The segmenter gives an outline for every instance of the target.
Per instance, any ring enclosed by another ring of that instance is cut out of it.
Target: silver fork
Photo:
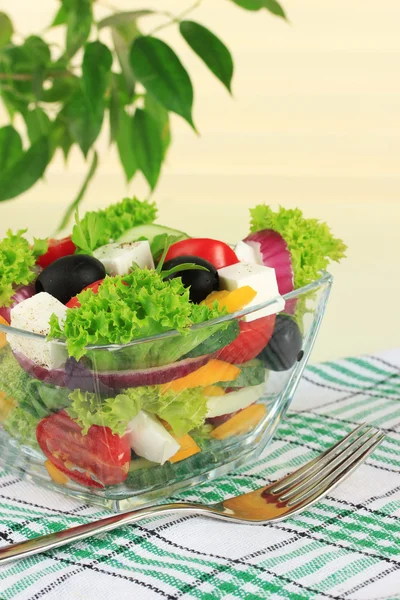
[[[298,513],[311,505],[330,491],[343,480],[363,462],[383,440],[385,435],[375,428],[362,424],[333,446],[291,474],[286,476],[280,480],[256,490],[212,505],[205,505],[193,503],[171,503],[144,508],[114,515],[89,523],[0,548],[0,564],[23,558],[101,533],[156,515],[174,512],[193,513],[222,520],[240,523],[260,524],[280,520]]]

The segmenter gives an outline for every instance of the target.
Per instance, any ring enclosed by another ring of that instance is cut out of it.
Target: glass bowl
[[[324,271],[319,279],[284,296],[285,309],[277,316],[274,300],[194,326],[187,334],[173,331],[120,346],[91,346],[82,361],[67,359],[65,366],[49,372],[22,356],[20,349],[48,344],[43,336],[0,324],[0,465],[45,487],[118,511],[151,503],[172,495],[176,490],[190,487],[228,472],[257,457],[271,440],[292,399],[317,336],[332,284],[332,277]],[[146,423],[137,419],[130,422],[128,436],[133,449],[130,457],[122,463],[114,441],[120,439],[109,430],[107,437],[101,424],[106,398],[117,395],[124,409],[131,400],[121,391],[129,387],[141,395],[143,402],[141,415],[167,432],[169,446],[161,441],[162,464],[149,460],[148,448],[152,457],[156,442],[148,444]],[[174,431],[168,423],[169,415],[175,415],[174,400],[180,402],[188,385],[192,393],[206,399],[206,424],[189,431],[187,435]],[[92,412],[98,423],[86,433],[64,413],[71,410],[73,397],[91,393]],[[251,338],[241,338],[242,354],[234,365],[226,364],[227,348],[240,327],[251,332]],[[297,342],[278,337],[277,326],[288,320],[297,322]],[[159,420],[155,416],[154,397],[169,393],[171,404]],[[275,324],[275,332],[266,347],[253,358],[249,359],[249,345],[254,352],[255,340],[261,342]],[[54,340],[51,351],[66,355],[66,346]],[[54,465],[64,465],[62,470],[54,469]]]

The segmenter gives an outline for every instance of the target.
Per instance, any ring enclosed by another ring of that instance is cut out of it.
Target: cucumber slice
[[[241,370],[240,374],[234,381],[226,382],[217,382],[215,385],[225,388],[240,388],[260,385],[265,382],[266,374],[268,372],[261,361],[257,359],[254,359],[236,366],[238,366]]]
[[[161,235],[165,234],[172,237],[180,237],[180,239],[188,239],[189,237],[187,234],[181,231],[156,224],[149,224],[145,225],[140,225],[132,228],[124,233],[116,242],[132,242],[137,240],[140,238],[146,238],[151,243],[157,235]]]
[[[214,353],[226,346],[237,338],[240,332],[239,323],[235,320],[219,326],[214,326],[217,330],[186,354],[183,358],[191,358]]]

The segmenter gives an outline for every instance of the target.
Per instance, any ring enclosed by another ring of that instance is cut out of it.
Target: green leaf
[[[120,109],[119,96],[117,84],[115,78],[112,78],[111,91],[109,103],[110,134],[110,145],[116,140],[118,134],[119,124],[119,115]]]
[[[155,13],[151,10],[136,10],[134,11],[125,11],[113,14],[99,21],[97,25],[98,29],[106,27],[115,27],[134,21],[140,17],[150,15]]]
[[[234,66],[232,57],[230,52],[220,39],[205,27],[193,21],[186,20],[180,23],[180,31],[185,40],[193,50],[204,62],[207,66],[231,93],[231,84]]]
[[[84,45],[88,38],[90,33],[92,22],[92,0],[63,0],[63,5],[68,13],[67,22],[66,47],[66,57],[69,59],[73,57],[80,48]]]
[[[19,133],[15,130],[13,126],[10,125],[0,128],[0,173],[1,173],[14,163],[22,154],[22,142]]]
[[[65,116],[63,116],[63,112],[61,111],[53,123],[52,128],[51,143],[52,141],[52,155],[56,149],[59,148],[63,151],[65,161],[67,161],[70,150],[74,142],[70,134],[67,124]]]
[[[50,132],[51,126],[51,122],[48,116],[41,108],[37,107],[37,108],[30,110],[24,114],[24,119],[27,126],[28,136],[32,145],[39,139],[44,136],[48,136]]]
[[[13,26],[11,21],[9,17],[4,12],[0,12],[0,48],[4,47],[10,42],[13,32]]]
[[[165,42],[150,36],[137,38],[132,47],[130,57],[132,69],[137,80],[168,110],[176,113],[184,118],[195,129],[192,116],[193,94],[193,87],[189,76],[176,54]]]
[[[134,96],[129,94],[126,79],[122,73],[118,72],[112,74],[115,85],[118,91],[119,103],[124,106],[131,104]],[[133,73],[132,76],[133,78]]]
[[[72,138],[81,148],[85,157],[98,136],[101,130],[104,114],[104,101],[98,105],[97,110],[93,111],[91,107],[88,103],[85,95],[81,90],[77,90],[66,104],[63,111],[63,115],[66,119],[69,132]]]
[[[55,17],[50,26],[50,28],[55,27],[61,25],[67,24],[68,18],[68,13],[64,5],[61,5]]]
[[[22,48],[31,63],[37,67],[41,66],[46,67],[51,59],[51,54],[50,49],[47,43],[41,38],[35,35],[30,35],[25,41]]]
[[[118,132],[116,139],[119,156],[128,182],[132,179],[137,170],[137,163],[133,145],[133,131],[132,118],[128,115],[123,107],[120,107]]]
[[[253,11],[257,11],[263,8],[267,9],[270,12],[275,15],[286,19],[286,15],[283,9],[279,3],[275,0],[230,0],[239,6],[247,10]]]
[[[147,180],[152,190],[154,189],[158,180],[160,173],[164,150],[158,126],[149,113],[141,109],[136,109],[133,121],[133,148],[138,166]]]
[[[17,196],[33,186],[44,173],[50,157],[50,150],[48,138],[43,137],[33,144],[27,151],[22,153],[16,160],[0,173],[0,201],[8,200]]]
[[[82,70],[82,84],[83,90],[89,105],[94,112],[104,109],[104,95],[107,88],[110,77],[111,68],[113,59],[110,51],[107,46],[98,41],[86,45],[83,59]]]
[[[171,142],[171,136],[169,119],[169,115],[167,110],[155,100],[155,98],[149,94],[146,94],[144,104],[145,109],[150,115],[157,124],[159,128],[160,136],[163,146],[163,158],[165,159],[169,146]]]
[[[73,201],[68,207],[60,223],[55,232],[56,235],[65,228],[68,224],[72,216],[77,209],[86,192],[87,188],[95,173],[98,165],[98,155],[96,151],[94,151],[91,165],[80,190],[79,191],[77,197]]]
[[[42,90],[41,97],[41,101],[50,103],[57,102],[65,102],[77,88],[79,84],[79,79],[71,74],[71,77],[58,78],[54,79],[50,88]]]
[[[134,93],[136,81],[130,64],[129,49],[131,43],[140,34],[138,30],[135,22],[131,22],[129,27],[125,26],[125,27],[112,28],[112,38],[114,47],[123,75],[125,79],[128,96],[132,98]]]

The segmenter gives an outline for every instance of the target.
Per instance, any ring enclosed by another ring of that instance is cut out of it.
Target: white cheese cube
[[[239,262],[239,263],[228,266],[218,270],[220,285],[220,289],[232,291],[244,286],[249,286],[256,291],[256,297],[243,308],[248,308],[274,300],[271,304],[253,313],[244,316],[243,321],[248,322],[274,314],[284,309],[285,303],[284,299],[280,296],[274,269],[269,267],[247,262]]]
[[[174,438],[156,418],[142,409],[128,424],[128,433],[131,447],[137,455],[143,457],[152,462],[163,464],[170,458],[175,455],[180,448],[179,444]]]
[[[238,259],[243,262],[250,263],[258,264],[262,265],[262,258],[259,250],[255,247],[243,241],[241,241],[234,247],[234,251]]]
[[[261,398],[265,392],[265,382],[259,385],[246,387],[234,392],[230,392],[221,396],[213,396],[207,397],[207,418],[211,418],[233,413],[246,408]]]
[[[118,242],[105,245],[95,250],[94,255],[104,266],[107,273],[112,276],[125,275],[129,273],[132,267],[136,265],[142,269],[146,268],[150,269],[154,269],[154,263],[150,249],[149,241],[128,242]]]
[[[45,292],[41,292],[21,302],[11,309],[11,326],[16,328],[46,336],[50,332],[49,319],[54,312],[61,322],[65,319],[67,309],[65,305],[49,294]],[[7,337],[11,347],[14,351],[21,353],[33,362],[50,370],[59,368],[64,365],[67,358],[67,352],[65,346],[56,342],[39,339],[31,338],[22,334],[20,335],[9,333]]]

